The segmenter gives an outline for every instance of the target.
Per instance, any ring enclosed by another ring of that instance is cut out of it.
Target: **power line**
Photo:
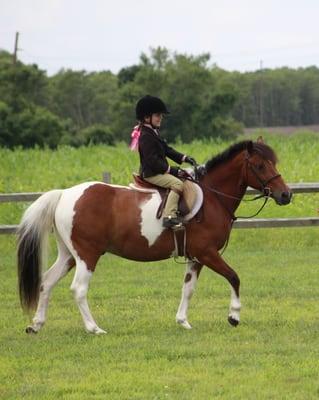
[[[260,127],[263,127],[263,62],[264,61],[260,60],[260,85],[259,90],[260,88],[259,97],[259,107],[260,105],[259,114],[259,123]]]
[[[19,36],[19,32],[16,32],[15,39],[15,43],[13,55],[13,64],[15,67],[17,60],[18,44]]]

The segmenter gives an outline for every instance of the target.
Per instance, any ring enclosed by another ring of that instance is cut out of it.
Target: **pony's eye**
[[[257,170],[259,171],[263,171],[264,169],[264,164],[263,163],[259,163],[258,165],[257,163]]]

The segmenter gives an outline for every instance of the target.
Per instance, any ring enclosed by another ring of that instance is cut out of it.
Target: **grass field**
[[[38,335],[28,336],[23,331],[29,320],[20,310],[16,287],[15,240],[13,236],[0,236],[0,322],[0,399],[186,399],[319,399],[319,292],[318,279],[319,257],[318,247],[319,231],[315,228],[282,229],[234,230],[225,258],[241,277],[241,298],[243,306],[240,325],[234,329],[227,323],[230,289],[225,280],[207,269],[203,270],[190,306],[189,319],[194,328],[188,332],[175,324],[175,315],[180,298],[184,266],[171,260],[153,263],[135,263],[108,254],[102,258],[92,280],[89,296],[91,310],[99,325],[109,332],[104,337],[85,334],[80,316],[69,289],[72,278],[72,272],[54,290],[49,309],[47,324]],[[59,187],[66,187],[87,180],[100,180],[103,171],[110,171],[114,182],[124,184],[129,183],[131,171],[137,168],[137,155],[128,152],[124,144],[113,149],[101,146],[79,149],[62,148],[55,152],[48,150],[10,151],[0,150],[0,166],[2,173],[0,188],[1,192],[43,191]],[[276,150],[280,159],[279,170],[288,182],[319,181],[319,136],[305,134],[288,137],[269,136],[269,142]],[[283,208],[270,204],[261,216],[315,216],[319,207],[319,195],[296,195],[293,204]],[[188,145],[177,145],[180,149],[194,156],[201,162],[227,147],[227,143],[195,143]],[[26,204],[0,206],[1,223],[17,223]],[[240,214],[249,214],[257,205],[242,204]],[[53,245],[50,261],[54,260],[55,250]]]

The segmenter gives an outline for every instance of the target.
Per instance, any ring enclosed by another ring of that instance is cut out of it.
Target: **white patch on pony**
[[[240,300],[235,291],[231,286],[231,299],[230,306],[229,317],[239,322],[240,320],[240,313],[241,305]]]
[[[78,257],[78,255],[72,244],[71,238],[73,223],[73,218],[75,213],[74,208],[75,204],[78,200],[83,194],[85,190],[89,188],[90,186],[98,184],[105,185],[105,183],[101,182],[86,182],[64,190],[61,197],[58,205],[56,209],[55,218],[55,222],[56,228],[61,237],[73,256],[74,257]]]
[[[156,213],[161,202],[161,197],[157,191],[154,193],[152,193],[151,197],[144,202],[140,204],[141,214],[141,235],[145,237],[148,241],[150,247],[154,244],[165,228],[162,225],[162,219],[156,219]]]

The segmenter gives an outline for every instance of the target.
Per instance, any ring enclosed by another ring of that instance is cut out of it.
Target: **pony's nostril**
[[[291,199],[292,195],[292,193],[290,192],[282,192],[281,197],[282,201],[286,202],[284,203],[289,203]]]

